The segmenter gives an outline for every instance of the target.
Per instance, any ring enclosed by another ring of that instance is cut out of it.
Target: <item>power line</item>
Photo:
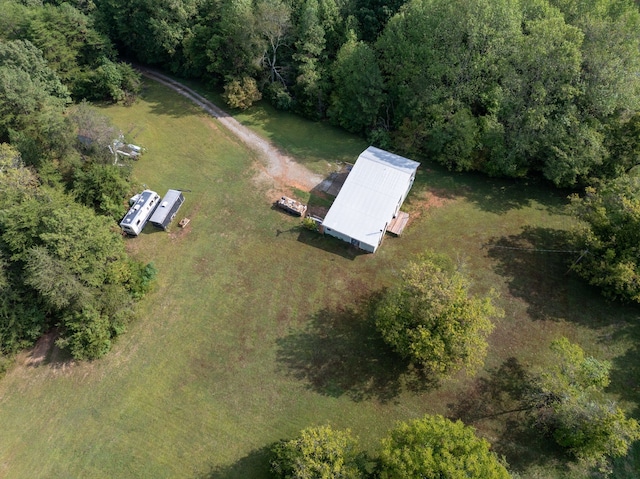
[[[506,249],[513,250],[517,250],[533,252],[561,253],[584,253],[583,251],[577,250],[567,250],[545,249],[530,248],[518,247],[514,247],[497,245],[493,244],[494,245],[484,245],[483,247]]]

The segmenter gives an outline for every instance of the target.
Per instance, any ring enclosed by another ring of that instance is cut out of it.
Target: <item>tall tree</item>
[[[335,87],[332,94],[328,114],[332,121],[349,131],[357,133],[362,133],[376,124],[381,106],[384,100],[382,75],[378,66],[374,50],[366,43],[359,41],[352,35],[340,49],[335,62],[332,67],[332,74]]]
[[[573,267],[574,271],[594,285],[599,287],[608,298],[640,302],[640,256],[637,251],[640,240],[640,177],[637,173],[619,177],[618,179],[602,182],[598,187],[587,187],[584,197],[572,196],[572,207],[575,214],[584,221],[584,225],[577,233],[578,246],[584,253]]]
[[[11,260],[11,253],[4,243],[0,240],[0,355],[13,353],[20,349],[32,345],[45,330],[48,318],[36,293],[24,283],[24,275],[20,266]],[[0,144],[0,211],[35,194],[39,184],[38,179],[31,170],[24,167],[21,161],[19,152],[7,144]],[[23,213],[25,219],[31,217],[26,207]]]
[[[243,76],[256,77],[260,69],[261,59],[264,52],[262,41],[256,29],[256,18],[254,14],[253,2],[249,0],[230,0],[221,3],[219,17],[214,30],[208,40],[206,50],[209,61],[208,70],[227,80],[243,78]]]
[[[610,0],[579,2],[539,0],[463,1],[411,0],[387,25],[376,45],[381,55],[380,65],[389,89],[397,146],[405,150],[423,152],[453,169],[478,169],[494,175],[523,176],[539,173],[558,186],[570,186],[597,176],[615,175],[627,168],[631,157],[638,149],[638,140],[629,133],[640,99],[640,78],[635,73],[640,67],[640,12],[625,0]]]
[[[190,36],[190,26],[195,23],[202,1],[196,0],[95,0],[97,10],[96,15],[102,28],[123,47],[124,53],[135,57],[144,63],[165,65],[177,73],[183,59],[182,50],[182,42]]]
[[[475,139],[480,135],[481,118],[493,119],[502,100],[502,80],[514,70],[511,61],[514,44],[520,35],[521,15],[517,3],[511,0],[479,0],[471,2],[464,0],[413,0],[391,19],[376,44],[381,57],[380,66],[384,75],[393,108],[394,127],[399,129],[399,142],[406,150],[423,151],[454,169],[476,168],[482,150]],[[472,139],[470,144],[467,135],[457,135],[464,129]]]
[[[132,301],[148,290],[147,271],[128,258],[120,235],[114,231],[112,220],[95,214],[91,209],[74,202],[72,198],[58,189],[40,186],[21,196],[9,197],[10,202],[3,204],[3,214],[0,218],[0,250],[10,262],[10,271],[21,272],[18,290],[35,292],[37,300],[33,303],[52,323],[61,326],[60,345],[68,349],[77,359],[93,359],[107,352],[112,339],[122,332],[130,315]],[[11,327],[12,331],[22,332],[23,322]],[[24,317],[26,325],[34,315]],[[73,241],[68,240],[71,232],[75,236]]]
[[[292,57],[296,64],[296,76],[294,86],[294,90],[298,110],[304,115],[311,118],[318,119],[323,118],[326,108],[326,99],[328,87],[324,65],[325,33],[319,18],[319,5],[318,0],[306,0],[303,4],[297,27],[297,40],[294,45],[296,50]]]
[[[283,62],[284,49],[290,45],[291,23],[291,9],[287,4],[280,0],[260,0],[256,5],[255,9],[256,25],[256,31],[262,39],[263,43],[262,65],[266,72],[270,83],[280,82],[286,89],[288,83],[286,78],[287,76]]]
[[[360,37],[363,41],[370,43],[374,42],[389,20],[399,9],[405,2],[405,0],[355,0],[355,15],[358,22]]]
[[[23,160],[29,164],[37,164],[45,158],[59,157],[66,151],[70,144],[67,126],[62,113],[70,100],[68,92],[57,76],[47,65],[40,51],[29,41],[0,41],[0,141],[9,141],[20,150]]]

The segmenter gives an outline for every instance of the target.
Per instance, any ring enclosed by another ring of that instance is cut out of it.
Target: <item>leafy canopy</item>
[[[331,479],[335,478],[354,479],[365,479],[363,464],[364,454],[358,450],[358,441],[347,431],[334,430],[329,426],[319,426],[303,430],[297,438],[277,443],[272,449],[273,457],[271,467],[276,476],[283,479]]]
[[[634,441],[640,439],[640,427],[635,419],[627,418],[615,402],[610,400],[604,395],[603,390],[609,383],[609,371],[612,364],[585,355],[582,349],[565,338],[561,338],[552,342],[553,364],[541,374],[535,386],[532,390],[533,407],[532,412],[535,425],[545,433],[551,435],[559,445],[565,448],[578,458],[605,470],[608,458],[625,456]]]
[[[459,420],[455,422],[438,415],[426,417],[405,423],[401,423],[382,440],[382,448],[379,459],[379,479],[509,479],[510,475],[503,464],[490,449],[489,442],[476,436],[473,428],[466,426]]]
[[[451,374],[463,368],[473,373],[482,363],[487,349],[486,338],[493,328],[491,318],[501,316],[501,310],[493,305],[491,297],[479,298],[469,295],[469,282],[460,272],[455,270],[450,258],[429,252],[417,261],[411,262],[402,273],[402,280],[398,285],[386,292],[374,310],[375,323],[385,341],[404,357],[423,368],[435,378]]]
[[[638,249],[640,242],[640,177],[637,173],[623,176],[611,181],[601,183],[596,187],[588,187],[583,197],[573,196],[571,200],[574,213],[584,221],[584,226],[577,232],[578,246],[586,252],[573,268],[580,275],[592,284],[601,288],[603,293],[609,298],[640,302],[640,255]]]

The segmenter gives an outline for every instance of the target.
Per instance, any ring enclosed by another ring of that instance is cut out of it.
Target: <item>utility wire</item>
[[[528,248],[520,247],[514,247],[497,245],[493,244],[494,245],[484,245],[483,247],[506,249],[515,250],[527,251],[534,252],[560,253],[584,253],[583,251],[577,250],[567,250],[545,249]]]

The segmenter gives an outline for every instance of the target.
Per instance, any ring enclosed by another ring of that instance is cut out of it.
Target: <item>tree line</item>
[[[133,100],[140,88],[140,76],[128,65],[117,60],[116,50],[108,37],[97,29],[90,15],[66,3],[58,5],[0,0],[0,35],[0,370],[15,351],[30,345],[54,326],[58,332],[57,344],[78,359],[92,359],[104,355],[134,314],[134,302],[149,290],[156,269],[129,258],[116,223],[126,210],[125,200],[133,188],[127,164],[115,165],[107,147],[119,132],[83,99],[127,102]]]
[[[621,175],[638,162],[638,109],[640,105],[640,17],[637,6],[629,0],[586,1],[560,0],[393,0],[179,0],[175,1],[127,0],[95,0],[87,9],[124,55],[146,64],[157,65],[183,77],[197,78],[225,88],[228,104],[243,108],[260,98],[313,119],[326,119],[348,130],[367,136],[372,143],[411,154],[422,154],[456,170],[478,170],[493,175],[520,177],[538,175],[559,186],[571,186]]]

